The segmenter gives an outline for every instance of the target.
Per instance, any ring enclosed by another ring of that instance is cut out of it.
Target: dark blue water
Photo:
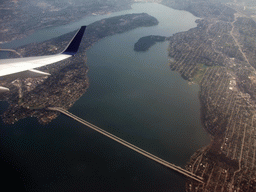
[[[210,142],[200,123],[200,107],[198,97],[199,86],[195,85],[190,85],[177,74],[169,69],[167,53],[168,42],[159,43],[150,48],[149,52],[139,53],[133,51],[133,45],[140,37],[153,34],[169,36],[179,31],[184,31],[196,26],[194,22],[196,18],[189,13],[175,10],[156,4],[135,4],[132,12],[146,12],[156,17],[160,22],[158,26],[146,28],[141,28],[125,33],[106,38],[100,41],[87,51],[90,86],[85,95],[80,98],[70,110],[74,114],[140,147],[166,160],[183,167],[196,150]],[[170,170],[142,156],[66,117],[62,115],[51,123],[45,126],[38,124],[35,118],[21,120],[14,125],[5,125],[0,121],[1,133],[0,133],[2,157],[4,163],[3,168],[7,165],[21,186],[25,185],[27,191],[185,191],[185,177]],[[6,103],[1,103],[1,109],[6,108]]]

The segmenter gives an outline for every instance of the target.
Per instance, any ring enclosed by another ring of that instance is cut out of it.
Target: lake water
[[[149,51],[141,53],[133,52],[133,47],[139,38],[148,35],[158,35],[169,36],[180,31],[185,31],[196,26],[196,17],[187,12],[175,10],[158,4],[148,3],[146,4],[134,4],[131,10],[116,13],[112,15],[145,12],[157,18],[160,22],[158,26],[137,29],[121,34],[108,37],[96,43],[87,51],[90,86],[86,93],[75,104],[69,111],[82,118],[138,146],[170,162],[183,167],[195,151],[209,143],[210,139],[205,132],[200,122],[200,106],[198,97],[199,85],[188,85],[187,81],[183,80],[178,73],[169,70],[167,52],[168,42],[159,43],[151,47]],[[14,125],[5,125],[1,122],[1,138],[2,156],[19,170],[28,189],[42,191],[94,191],[185,191],[185,177],[154,162],[138,154],[62,115],[48,125],[44,126],[38,124],[34,118],[21,120]],[[96,18],[90,17],[69,25],[47,30],[59,30],[65,28],[71,31],[82,25],[90,23]],[[6,107],[6,103],[1,103],[1,108]],[[46,35],[43,39],[48,37],[47,32],[44,31]],[[106,17],[99,15],[98,19]]]

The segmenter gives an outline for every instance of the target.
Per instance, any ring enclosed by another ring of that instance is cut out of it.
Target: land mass
[[[256,191],[256,142],[255,135],[256,126],[255,122],[256,106],[256,68],[255,52],[256,50],[256,24],[253,17],[256,11],[247,10],[244,2],[240,1],[233,2],[213,0],[204,2],[195,0],[181,1],[163,0],[162,3],[168,6],[188,11],[201,18],[197,21],[197,27],[185,32],[178,33],[168,38],[170,43],[169,47],[170,65],[171,69],[180,73],[183,78],[193,83],[198,83],[200,87],[201,117],[202,123],[205,129],[211,136],[212,140],[210,145],[201,149],[195,153],[187,164],[186,169],[205,179],[205,184],[200,184],[189,179],[186,185],[186,191]]]
[[[60,1],[40,0],[25,0],[21,1],[13,0],[1,0],[0,5],[0,20],[1,24],[0,29],[0,44],[3,43],[23,38],[33,33],[38,30],[49,27],[64,25],[78,20],[86,16],[90,16],[110,14],[110,13],[127,9],[130,9],[133,2],[133,0],[122,0],[117,2],[117,0],[107,0],[109,1],[101,0],[94,1],[86,0],[77,0],[73,1],[65,0]]]
[[[16,80],[5,78],[0,81],[0,85],[10,88],[10,92],[5,94],[0,94],[0,99],[8,101],[10,104],[8,109],[3,113],[2,118],[5,123],[14,123],[20,119],[28,117],[37,117],[38,121],[43,124],[48,123],[59,115],[59,113],[46,111],[44,109],[50,106],[59,107],[66,109],[69,109],[85,92],[89,85],[89,81],[87,75],[88,68],[86,65],[86,50],[92,46],[96,42],[105,37],[124,32],[140,27],[146,27],[156,25],[158,24],[157,19],[145,13],[140,14],[131,14],[114,17],[98,21],[87,26],[86,33],[81,43],[80,48],[76,56],[59,63],[57,63],[43,67],[39,70],[49,72],[52,76],[36,78],[16,79]],[[73,32],[42,43],[34,43],[19,48],[15,50],[24,56],[31,56],[52,54],[62,51],[74,34],[76,32]],[[13,58],[18,55],[12,53]]]
[[[140,52],[143,51],[147,51],[150,47],[154,45],[158,42],[162,42],[166,40],[166,37],[162,36],[151,35],[149,36],[143,37],[141,38],[135,43],[134,47],[134,51]]]
[[[255,8],[249,5],[251,1],[208,0],[204,1],[198,0],[158,0],[165,5],[177,9],[188,11],[201,18],[197,21],[197,27],[185,32],[178,33],[168,38],[170,43],[168,51],[170,58],[170,68],[180,73],[183,78],[193,83],[198,83],[200,87],[201,117],[204,128],[212,137],[211,144],[197,151],[186,165],[186,169],[205,179],[204,185],[188,179],[186,186],[186,191],[256,191],[256,126],[255,121],[256,103],[256,61],[255,57],[256,47],[256,26],[255,22],[256,14]],[[61,65],[57,65],[45,68],[53,75],[47,79],[25,80],[21,84],[17,81],[10,84],[16,93],[8,96],[14,100],[3,116],[5,122],[11,123],[28,116],[35,116],[43,123],[47,123],[57,116],[57,114],[38,110],[50,105],[57,106],[67,109],[82,95],[88,86],[88,79],[85,74],[87,69],[85,53],[81,52],[79,61],[69,60]],[[92,44],[105,36],[128,30],[119,25],[122,30],[103,25],[106,20],[96,23],[84,41],[82,50],[86,50]],[[53,50],[59,51],[73,34],[63,37],[65,41],[58,39],[39,44],[35,44],[19,49],[19,52],[25,55],[37,55],[31,50],[38,50],[38,46],[42,48],[38,54],[49,53]],[[13,19],[4,15],[5,22],[0,26],[12,32],[7,39],[13,39],[17,34],[21,35],[22,27],[27,26],[29,22],[20,24],[21,28],[16,28],[12,25],[8,28],[8,23]],[[28,27],[32,32],[44,25]],[[23,96],[18,94],[20,88],[25,91]],[[76,72],[72,71],[68,73],[71,69],[71,61]],[[51,26],[54,20],[44,24]],[[25,14],[18,21],[24,20]],[[63,22],[69,22],[63,17]],[[68,79],[73,77],[73,83]],[[127,5],[132,2],[127,0]],[[111,10],[108,6],[105,10]],[[144,2],[153,2],[148,0]],[[15,10],[11,8],[7,10]]]

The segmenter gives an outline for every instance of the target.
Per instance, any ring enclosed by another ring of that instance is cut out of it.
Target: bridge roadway
[[[182,174],[201,183],[204,183],[204,179],[203,178],[192,173],[180,167],[166,161],[134,145],[110,133],[80,118],[76,116],[64,109],[56,107],[49,107],[46,109],[53,111],[57,111],[79,122],[96,131],[110,138],[127,147],[151,159],[165,166]]]

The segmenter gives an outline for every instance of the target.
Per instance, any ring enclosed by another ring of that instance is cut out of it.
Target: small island
[[[141,38],[135,43],[134,47],[134,51],[140,52],[141,51],[146,51],[157,42],[162,42],[166,40],[166,37],[162,36],[149,35],[151,36],[146,36]]]

